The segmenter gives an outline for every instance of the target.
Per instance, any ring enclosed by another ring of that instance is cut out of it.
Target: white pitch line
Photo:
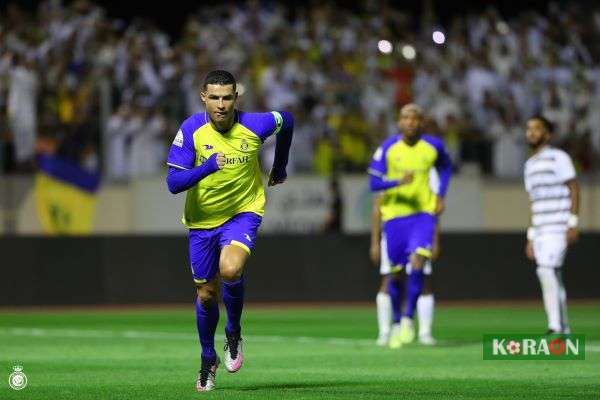
[[[0,328],[0,335],[9,336],[55,337],[72,338],[93,338],[108,339],[115,338],[138,339],[173,340],[178,340],[193,341],[197,340],[197,335],[178,332],[168,332],[134,331],[130,330],[122,331],[100,330],[55,329],[37,328]],[[323,343],[332,345],[349,346],[374,346],[374,340],[366,339],[358,339],[331,337],[282,336],[258,335],[256,336],[246,336],[247,340],[265,343],[274,343],[290,341],[297,343],[304,344]],[[586,348],[586,352],[600,352],[600,345],[595,345],[599,342],[588,342]],[[216,335],[216,339],[220,340],[224,340],[224,335]],[[478,343],[466,345],[475,347],[482,346]]]
[[[0,328],[0,335],[11,336],[54,337],[91,338],[109,339],[114,338],[139,339],[176,340],[197,340],[197,335],[183,333],[171,332],[134,331],[86,330],[64,329],[28,328]],[[335,345],[372,345],[375,340],[361,339],[333,338],[324,337],[288,336],[278,336],[258,335],[256,336],[246,336],[247,340],[270,343],[279,342],[291,341],[304,344],[317,343],[323,343]],[[225,335],[216,335],[217,339],[223,340]]]

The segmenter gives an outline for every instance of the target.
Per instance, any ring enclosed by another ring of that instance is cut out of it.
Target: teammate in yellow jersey
[[[383,228],[382,240],[387,249],[387,255],[391,263],[388,291],[392,305],[394,325],[392,329],[389,345],[394,349],[414,340],[413,316],[417,301],[423,289],[423,266],[432,256],[432,248],[437,217],[443,211],[444,205],[443,199],[448,187],[452,171],[450,159],[441,140],[422,133],[423,110],[415,104],[408,104],[401,109],[398,124],[400,132],[386,140],[376,151],[369,168],[371,191],[382,192],[380,211]],[[400,313],[403,287],[400,280],[401,272],[410,261],[411,269],[407,283],[407,300],[404,312]],[[433,167],[437,170],[439,178],[439,189],[437,195],[430,186],[430,171]]]
[[[202,392],[214,389],[217,368],[220,361],[214,348],[214,338],[219,316],[218,300],[217,296],[219,280],[222,280],[222,294],[228,318],[225,329],[226,339],[224,358],[226,370],[236,372],[241,368],[244,356],[242,347],[241,328],[244,289],[243,274],[244,266],[252,250],[264,212],[265,198],[258,157],[261,144],[271,135],[276,135],[275,157],[268,184],[273,186],[284,182],[293,130],[293,117],[287,112],[246,113],[235,108],[237,95],[235,78],[227,71],[217,70],[209,73],[204,80],[201,96],[207,112],[195,114],[184,121],[175,137],[168,156],[169,173],[167,179],[169,189],[173,194],[187,190],[183,222],[189,229],[189,252],[193,276],[197,289],[196,312],[198,333],[202,350],[200,371],[197,382],[197,390]]]

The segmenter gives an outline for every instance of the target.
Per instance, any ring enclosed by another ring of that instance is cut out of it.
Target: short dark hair
[[[236,81],[234,77],[230,72],[223,70],[213,70],[207,74],[204,80],[203,85],[203,89],[205,90],[208,84],[229,85],[233,85],[234,90],[236,90]]]
[[[529,118],[529,120],[537,120],[541,122],[544,126],[544,127],[549,133],[553,133],[554,129],[554,124],[542,115],[541,114],[537,114]]]

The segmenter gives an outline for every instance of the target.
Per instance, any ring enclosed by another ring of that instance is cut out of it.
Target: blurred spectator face
[[[537,119],[530,119],[527,123],[526,139],[529,146],[533,148],[537,148],[543,145],[549,141],[550,137],[550,132],[546,128],[544,124],[541,120]]]
[[[205,91],[201,92],[201,98],[205,106],[207,113],[214,124],[219,130],[224,129],[229,129],[233,123],[235,106],[236,101],[238,96],[233,85],[208,84]]]
[[[411,110],[403,110],[400,114],[398,125],[399,128],[406,137],[410,138],[416,136],[420,131],[421,127],[423,123],[423,118],[421,114],[417,111]]]

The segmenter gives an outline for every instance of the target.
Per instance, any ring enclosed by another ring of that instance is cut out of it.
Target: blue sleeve
[[[435,167],[438,173],[439,177],[439,189],[438,196],[445,197],[448,189],[453,167],[451,160],[445,148],[443,141],[437,138],[428,136],[423,138],[436,148],[437,154],[437,158],[435,163]]]
[[[170,166],[167,177],[167,184],[170,192],[176,194],[186,190],[197,184],[198,182],[219,169],[218,165],[216,161],[217,153],[213,153],[204,163],[197,167],[189,169],[182,169]]]
[[[369,181],[370,190],[373,192],[381,191],[389,189],[395,187],[399,185],[399,181],[397,180],[387,181],[385,180],[381,177],[374,175],[370,175],[370,183]]]
[[[384,153],[384,149],[383,145],[378,147],[373,156],[369,165],[368,170],[369,175],[378,177],[383,178],[387,173],[387,169],[386,158]]]
[[[283,114],[289,114],[275,111],[270,112],[260,113],[254,113],[240,112],[239,122],[253,132],[264,142],[269,136],[278,134],[283,127],[284,121]]]
[[[276,142],[275,153],[272,170],[275,171],[285,171],[288,161],[290,148],[292,143],[294,122],[292,114],[284,111],[278,113],[281,119],[279,131],[276,135]]]
[[[174,139],[170,148],[167,160],[167,165],[180,169],[190,169],[194,166],[196,155],[193,139],[193,132],[195,131],[194,124],[194,118],[190,117],[182,124]]]

